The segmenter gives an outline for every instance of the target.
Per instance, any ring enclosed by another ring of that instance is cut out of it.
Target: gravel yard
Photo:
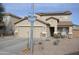
[[[39,41],[43,44],[40,44],[38,43],[34,45],[34,54],[37,55],[37,54],[40,55],[38,54],[42,55],[40,54],[45,55],[53,55],[51,54],[55,55],[59,55],[72,53],[78,51],[79,51],[79,39],[77,38],[73,39],[52,39],[49,41]],[[56,43],[57,43],[57,44],[56,45]]]

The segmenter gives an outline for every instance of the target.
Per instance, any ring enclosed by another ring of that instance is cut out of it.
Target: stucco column
[[[54,29],[54,34],[55,34],[59,33],[57,31],[57,26],[55,26]]]
[[[72,38],[72,27],[69,27],[69,32],[68,35],[69,33],[69,38]]]
[[[49,40],[51,36],[50,34],[50,30],[48,25],[47,27],[47,39],[45,40]]]
[[[69,34],[72,34],[72,27],[69,27]]]

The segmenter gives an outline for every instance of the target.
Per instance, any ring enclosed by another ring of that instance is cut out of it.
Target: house
[[[0,36],[3,36],[5,32],[5,25],[3,21],[0,21]]]
[[[43,38],[44,37],[45,38],[50,37],[54,37],[54,35],[56,35],[60,33],[62,35],[64,35],[72,37],[72,33],[73,35],[72,30],[72,24],[71,17],[70,17],[72,13],[70,11],[66,11],[64,12],[59,12],[51,13],[53,12],[49,13],[37,13],[35,14],[36,18],[36,21],[34,23],[34,28],[33,33],[34,31],[33,35],[34,33],[34,38]],[[23,18],[25,19],[19,21],[15,23],[15,32],[17,32],[16,36],[17,35],[19,37],[25,38],[29,38],[31,25],[30,24],[29,20],[28,22],[28,17]]]
[[[74,25],[73,28],[73,38],[79,38],[79,25]]]
[[[3,13],[3,19],[5,30],[4,32],[3,30],[5,36],[6,35],[13,35],[15,30],[15,23],[21,19],[21,18],[12,14],[8,13]],[[1,24],[1,23],[0,22],[0,24]]]

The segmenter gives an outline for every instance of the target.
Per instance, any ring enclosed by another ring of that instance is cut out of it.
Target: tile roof
[[[45,16],[52,15],[69,15],[73,14],[69,11],[64,11],[66,12],[49,12],[45,13],[47,12],[43,13],[35,13],[41,16]]]
[[[71,21],[59,21],[58,26],[72,26],[73,25]]]
[[[3,15],[7,15],[8,16],[9,15],[16,18],[21,19],[21,17],[19,17],[10,13],[2,13]]]

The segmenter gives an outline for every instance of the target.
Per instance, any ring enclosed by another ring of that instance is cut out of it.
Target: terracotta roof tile
[[[73,25],[71,21],[59,21],[58,26],[72,26]]]
[[[53,12],[41,13],[35,13],[41,16],[45,16],[52,15],[69,15],[73,14],[69,11],[64,11],[66,12]]]

